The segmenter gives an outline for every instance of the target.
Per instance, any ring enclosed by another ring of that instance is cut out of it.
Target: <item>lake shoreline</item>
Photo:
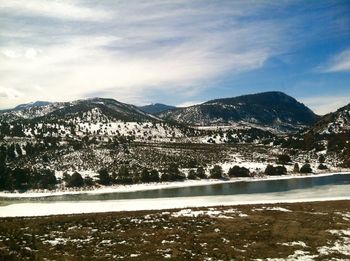
[[[252,193],[228,194],[182,196],[153,197],[128,198],[120,199],[92,199],[83,198],[79,200],[54,200],[54,201],[42,199],[32,201],[25,199],[13,199],[3,200],[6,204],[0,207],[0,217],[42,216],[61,215],[79,214],[84,213],[123,212],[150,210],[157,210],[207,207],[228,206],[263,204],[291,203],[314,202],[336,201],[343,200],[350,201],[350,184],[346,183],[342,185],[331,184],[306,188],[298,188],[285,191],[264,192]]]
[[[329,176],[341,174],[350,174],[350,171],[346,170],[346,171],[329,172],[313,174],[294,175],[292,174],[280,176],[267,176],[261,177],[239,178],[232,178],[228,180],[200,179],[202,180],[191,180],[168,182],[134,184],[130,185],[121,185],[101,186],[96,188],[64,190],[29,190],[25,192],[0,192],[0,198],[37,198],[69,195],[88,194],[96,194],[119,193],[143,191],[161,189],[188,187],[194,187],[218,184],[224,184],[240,182],[254,182],[270,180],[282,180],[298,178],[307,178]]]

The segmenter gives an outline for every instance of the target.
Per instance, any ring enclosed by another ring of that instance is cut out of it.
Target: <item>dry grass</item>
[[[291,258],[299,255],[316,260],[328,260],[335,258],[343,260],[350,259],[349,243],[350,239],[350,211],[350,201],[335,201],[329,202],[242,206],[205,208],[192,208],[191,211],[179,212],[179,210],[159,211],[147,211],[112,213],[89,214],[25,218],[6,218],[0,219],[0,260],[7,260],[78,260],[114,260],[120,258],[139,260],[162,260],[168,257],[172,260],[243,260],[277,258]],[[330,231],[349,231],[344,234],[332,232]]]

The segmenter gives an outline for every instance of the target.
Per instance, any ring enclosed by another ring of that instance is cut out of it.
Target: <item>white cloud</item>
[[[305,98],[301,98],[300,100],[313,110],[316,114],[323,115],[327,114],[328,113],[333,112],[342,107],[350,103],[350,96],[348,95],[344,95],[346,96],[320,96]]]
[[[349,49],[337,54],[333,57],[330,60],[323,70],[325,72],[341,72],[350,71],[350,49]]]
[[[61,19],[84,20],[92,20],[96,21],[110,17],[109,12],[80,6],[76,5],[73,1],[67,1],[45,0],[28,0],[24,1],[18,0],[11,0],[7,1],[0,1],[0,9],[2,9],[2,12],[6,12],[17,15],[38,16],[51,17]]]
[[[2,52],[2,54],[9,58],[13,58],[11,59],[17,58],[21,56],[18,52],[14,51],[15,50],[4,49]]]
[[[46,1],[30,0],[24,1],[3,1],[0,5],[0,16],[5,10],[9,20],[0,32],[4,37],[0,44],[0,49],[3,55],[0,55],[0,86],[17,90],[23,94],[23,102],[36,100],[39,96],[46,100],[69,100],[91,96],[108,96],[122,101],[139,104],[154,98],[146,97],[148,93],[161,93],[180,97],[184,100],[192,100],[214,80],[228,72],[232,75],[262,67],[267,59],[283,51],[284,35],[285,28],[283,24],[268,20],[259,20],[243,24],[239,21],[242,16],[255,14],[262,7],[241,2],[226,2],[221,5],[216,5],[209,2],[165,1],[126,1],[96,2],[84,1],[84,7],[76,1]],[[62,19],[54,22],[46,17],[54,17]],[[70,20],[87,20],[86,24]],[[1,107],[5,103],[4,98],[0,98]],[[28,19],[27,15],[38,16]],[[12,105],[19,101],[15,98]]]
[[[25,57],[29,59],[33,59],[37,56],[38,52],[34,49],[32,48],[28,48],[30,49],[27,49],[25,53]]]
[[[112,43],[115,39],[107,37],[97,38],[84,37],[84,38],[72,39],[63,45],[54,45],[42,48],[39,52],[32,48],[24,48],[23,52],[14,59],[5,57],[0,58],[0,62],[8,73],[0,78],[0,82],[5,86],[10,86],[21,90],[34,98],[37,94],[35,90],[27,87],[33,85],[47,86],[46,90],[50,97],[62,100],[76,98],[100,91],[110,91],[110,95],[117,97],[124,95],[120,99],[129,98],[132,93],[141,93],[148,90],[167,90],[171,91],[175,88],[179,92],[195,95],[199,89],[193,86],[211,79],[229,70],[236,72],[260,68],[269,55],[263,51],[248,51],[241,53],[225,54],[215,54],[211,52],[212,45],[203,43],[194,48],[189,44],[178,47],[173,47],[166,51],[162,50],[158,52],[154,51],[150,53],[146,52],[136,55],[121,52],[111,53],[103,47]],[[6,50],[10,50],[8,46]]]

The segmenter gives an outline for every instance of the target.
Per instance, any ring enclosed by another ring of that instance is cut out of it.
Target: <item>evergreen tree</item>
[[[325,161],[325,156],[321,154],[318,159],[319,163],[324,163]]]
[[[299,165],[300,164],[296,163],[294,165],[293,172],[295,173],[299,173],[300,170]]]
[[[159,180],[159,172],[157,170],[153,169],[150,171],[150,181],[153,182],[159,182],[160,178]]]
[[[300,169],[300,173],[312,173],[312,169],[310,165],[310,164],[307,163],[303,165]]]
[[[231,177],[250,177],[250,173],[249,169],[248,169],[244,167],[240,167],[236,165],[234,166],[233,167],[229,169],[228,174]]]
[[[201,179],[206,179],[207,177],[205,173],[205,171],[203,167],[198,167],[196,172],[196,176]]]
[[[11,135],[14,136],[20,137],[24,137],[25,135],[22,128],[22,125],[18,124],[14,124],[13,128],[11,130]]]
[[[39,187],[43,189],[47,189],[48,188],[50,189],[54,187],[57,183],[57,180],[54,171],[48,169],[44,169],[40,171],[40,176]]]
[[[15,169],[14,169],[12,173],[13,179],[13,188],[16,189],[22,190],[28,188],[29,178],[29,170],[17,168]]]
[[[141,173],[141,178],[140,176],[141,181],[146,183],[149,182],[150,182],[150,174],[148,170],[149,169],[144,168]]]
[[[98,171],[98,173],[99,183],[103,185],[109,185],[111,181],[111,179],[108,172],[106,168],[103,168]]]
[[[184,174],[180,172],[180,171],[177,164],[173,163],[172,162],[164,172],[161,178],[162,181],[178,181],[183,180],[186,178]]]
[[[326,165],[321,163],[320,165],[319,163],[318,169],[323,170],[329,169],[328,168]]]
[[[132,184],[132,177],[130,175],[128,167],[125,165],[124,165],[120,167],[118,172],[117,183],[122,184]]]
[[[210,171],[210,178],[215,179],[222,179],[223,177],[223,171],[221,166],[217,165],[215,165]]]
[[[195,180],[199,178],[196,176],[196,171],[192,169],[191,169],[188,174],[187,178],[191,180]]]
[[[22,156],[22,150],[19,144],[16,144],[15,147],[16,152],[18,156]]]
[[[282,154],[278,156],[278,159],[277,163],[280,164],[286,165],[287,164],[291,162],[291,159],[289,155],[285,154]]]
[[[281,175],[285,175],[287,172],[286,168],[283,166],[279,166],[273,167],[273,166],[269,164],[266,168],[264,173],[266,174],[264,175],[274,176]]]
[[[74,172],[70,178],[68,184],[69,187],[82,187],[84,185],[84,181],[80,173],[76,172]]]
[[[11,160],[12,160],[16,159],[15,148],[14,144],[10,144],[12,145],[8,146],[7,151],[7,157]]]
[[[0,127],[0,133],[5,136],[9,136],[10,134],[10,126],[9,124],[5,122],[1,122]]]

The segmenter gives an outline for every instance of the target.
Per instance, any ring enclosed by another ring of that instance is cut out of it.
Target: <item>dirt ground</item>
[[[0,218],[0,260],[114,260],[118,259],[135,260],[295,260],[350,260],[350,201],[329,201],[325,202],[283,204],[263,205],[247,205],[228,207],[194,208],[170,210],[68,215],[43,217],[13,218]]]

